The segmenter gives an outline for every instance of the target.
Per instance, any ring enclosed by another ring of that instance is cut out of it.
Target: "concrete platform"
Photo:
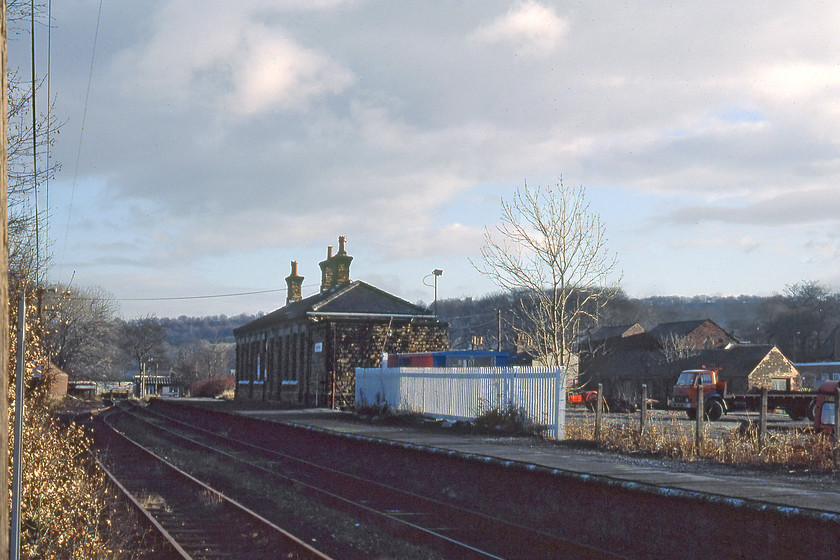
[[[620,486],[627,489],[690,499],[700,499],[734,507],[776,512],[785,516],[800,516],[840,525],[840,477],[831,474],[785,473],[694,463],[689,463],[613,454],[593,449],[583,449],[530,438],[502,437],[454,433],[448,431],[361,423],[347,413],[318,409],[289,411],[243,410],[236,413],[318,430],[324,430],[345,436],[379,441],[385,444],[424,449],[436,453],[455,454],[478,461],[497,463],[510,468],[547,469],[555,474]]]

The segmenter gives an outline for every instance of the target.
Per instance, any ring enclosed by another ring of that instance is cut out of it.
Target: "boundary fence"
[[[509,367],[473,368],[436,368],[398,367],[394,368],[357,368],[355,380],[355,402],[359,405],[387,405],[393,409],[419,412],[443,419],[471,421],[485,411],[493,409],[505,410],[510,406],[523,411],[535,423],[545,425],[551,437],[562,440],[565,430],[565,394],[566,368]]]

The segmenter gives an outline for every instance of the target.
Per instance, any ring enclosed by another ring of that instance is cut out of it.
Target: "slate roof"
[[[714,324],[715,323],[707,319],[692,320],[664,323],[658,325],[648,332],[658,340],[664,340],[671,336],[679,338],[686,336],[699,327],[708,321]]]
[[[615,338],[623,337],[629,334],[638,334],[645,331],[637,322],[633,324],[614,326],[599,326],[594,329],[585,337],[592,343],[599,342]]]
[[[629,350],[610,354],[594,366],[592,373],[599,379],[619,379],[653,377],[663,376],[678,371],[673,368],[673,364],[667,364],[664,354],[659,351]]]
[[[347,285],[328,291],[318,293],[298,301],[292,302],[283,307],[256,319],[234,330],[235,335],[267,329],[288,322],[303,319],[310,313],[338,316],[350,314],[359,315],[413,316],[434,319],[433,313],[423,308],[361,281],[355,281]]]
[[[728,348],[722,348],[703,350],[694,356],[676,361],[673,365],[676,371],[692,369],[721,367],[727,378],[742,376],[747,377],[769,353],[775,348],[771,345],[736,345]]]
[[[593,367],[593,372],[601,378],[609,378],[622,379],[626,378],[663,377],[675,375],[684,370],[721,367],[727,378],[747,377],[775,347],[771,345],[741,345],[723,348],[704,350],[693,356],[668,363],[663,353],[655,351],[623,351],[612,354]]]

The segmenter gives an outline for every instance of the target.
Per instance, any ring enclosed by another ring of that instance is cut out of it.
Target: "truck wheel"
[[[716,421],[720,419],[724,411],[722,403],[718,400],[710,400],[705,405],[705,414],[707,418],[711,421]]]
[[[787,413],[790,419],[794,421],[799,421],[805,418],[805,415],[802,414],[800,410],[796,409],[788,409]]]
[[[693,408],[688,408],[690,409],[686,409],[686,414],[688,418],[692,420],[696,419],[696,410]]]

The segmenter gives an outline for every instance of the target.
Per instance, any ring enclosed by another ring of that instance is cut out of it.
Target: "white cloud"
[[[270,26],[260,20],[270,8],[259,3],[215,5],[213,9],[195,9],[193,2],[171,2],[155,15],[151,31],[114,57],[111,68],[120,83],[123,94],[168,105],[172,111],[181,111],[189,106],[228,111],[251,116],[266,112],[305,109],[311,100],[325,94],[338,93],[353,82],[353,74],[316,49],[308,48],[293,39],[278,15]]]
[[[556,14],[554,10],[531,0],[517,4],[505,14],[496,18],[491,22],[477,29],[471,36],[472,40],[481,43],[510,43],[517,47],[536,53],[548,54],[556,48],[567,33],[569,26],[566,20]]]
[[[231,80],[234,88],[224,102],[225,106],[241,114],[252,115],[273,110],[303,109],[311,99],[329,93],[339,93],[353,82],[353,74],[323,55],[300,46],[268,29],[249,30],[243,47],[237,57],[243,62],[232,69]]]

